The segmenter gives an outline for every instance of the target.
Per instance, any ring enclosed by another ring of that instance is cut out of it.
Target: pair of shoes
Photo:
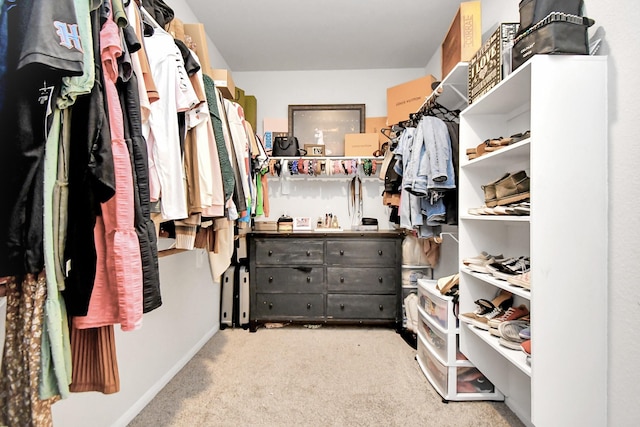
[[[508,279],[520,274],[530,271],[530,260],[528,256],[522,256],[518,258],[509,258],[500,262],[491,263],[486,265],[486,268],[490,274],[499,279],[508,281]]]
[[[478,320],[482,324],[486,320],[487,320],[503,314],[504,310],[511,306],[513,301],[513,297],[512,293],[502,289],[493,300],[481,299],[476,300],[475,303],[478,307],[474,312],[460,314],[460,319],[466,323],[473,324],[474,320]]]
[[[481,253],[475,256],[471,257],[464,258],[462,261],[464,265],[475,264],[482,264],[488,260],[492,258],[503,258],[503,254],[497,255],[491,255],[485,251],[482,251]]]
[[[501,323],[506,321],[517,320],[525,316],[529,315],[529,309],[523,304],[516,307],[512,307],[508,308],[502,316],[496,317],[488,321],[488,327],[497,329]]]
[[[527,272],[519,274],[509,277],[506,279],[510,284],[527,289],[531,290],[531,271],[527,271]]]
[[[530,198],[530,179],[524,170],[513,173],[507,173],[497,180],[485,185],[481,186],[484,193],[485,205],[490,208],[506,205],[525,200]]]
[[[521,343],[525,341],[519,335],[520,331],[530,326],[530,321],[521,319],[519,320],[515,320],[502,322],[498,327],[498,330],[500,335],[499,344],[507,348],[517,350],[521,350]]]

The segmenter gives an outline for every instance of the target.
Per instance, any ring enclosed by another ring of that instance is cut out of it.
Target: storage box
[[[462,2],[451,24],[442,44],[442,78],[447,76],[457,63],[468,61],[482,45],[482,34],[481,5],[481,1],[472,1],[468,2]]]
[[[513,40],[518,28],[519,23],[501,23],[484,44],[473,56],[469,61],[468,70],[468,98],[469,104],[476,100],[495,86],[508,74],[511,67],[511,63],[510,58],[505,58],[504,54],[506,49],[511,46]]]
[[[204,24],[200,23],[188,24],[184,23],[183,26],[185,40],[185,44],[193,50],[194,50],[200,62],[203,74],[206,74],[213,78],[212,74],[212,70],[210,66],[210,59],[208,50],[207,37],[204,27]]]
[[[397,85],[387,89],[387,123],[391,124],[395,124],[409,119],[409,114],[417,112],[426,98],[432,93],[432,84],[437,79],[432,75],[428,75],[399,85]]]
[[[347,157],[356,156],[354,157],[363,156],[372,156],[375,151],[379,148],[378,136],[373,133],[356,133],[352,134],[345,134],[345,156]]]
[[[235,96],[235,85],[231,75],[231,71],[224,69],[210,69],[211,73],[210,76],[214,81],[215,86],[220,90],[224,98],[228,99],[233,100]]]
[[[365,133],[374,133],[378,135],[379,148],[385,142],[389,140],[381,133],[381,129],[387,127],[387,117],[367,117],[365,120]]]
[[[457,329],[457,320],[454,314],[454,305],[453,298],[442,294],[436,289],[437,280],[418,279],[418,307],[422,309],[433,323],[439,325],[445,331],[449,331],[449,328]]]

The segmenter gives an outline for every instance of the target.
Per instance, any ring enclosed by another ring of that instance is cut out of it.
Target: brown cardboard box
[[[437,80],[433,75],[429,75],[392,87],[387,89],[387,123],[391,125],[409,119],[409,114],[417,112],[426,98],[432,91],[431,84]]]
[[[183,24],[185,43],[188,47],[194,50],[200,62],[202,71],[204,74],[211,75],[210,59],[208,49],[206,32],[202,23],[196,23],[194,24]],[[190,39],[192,43],[188,43]]]
[[[235,96],[235,84],[232,78],[230,71],[225,69],[211,69],[211,73],[210,75],[214,81],[215,86],[220,90],[224,98],[228,99],[233,100]]]
[[[184,23],[178,18],[174,17],[169,23],[166,29],[166,31],[170,33],[174,38],[186,43],[185,40]]]
[[[503,55],[506,47],[510,46],[518,29],[519,23],[501,23],[484,44],[469,61],[468,70],[468,103],[472,103],[499,83],[507,74],[508,69],[511,65],[510,58],[504,58]]]
[[[387,141],[387,138],[381,133],[381,129],[387,127],[387,117],[367,117],[365,120],[365,133],[374,133],[378,135],[379,147],[385,142]]]
[[[345,134],[345,156],[349,157],[372,156],[375,151],[379,149],[378,136],[373,133],[355,133],[353,134]]]
[[[482,34],[481,5],[481,1],[470,1],[461,3],[458,11],[454,17],[447,34],[442,44],[442,79],[444,79],[455,66],[458,62],[467,62],[482,45]]]

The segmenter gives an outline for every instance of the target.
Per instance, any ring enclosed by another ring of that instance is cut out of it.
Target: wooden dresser
[[[271,322],[292,322],[310,324],[387,324],[400,329],[402,320],[401,301],[402,292],[401,285],[402,232],[390,230],[374,232],[354,231],[328,232],[254,232],[249,235],[250,296],[250,330],[255,331],[259,324]]]

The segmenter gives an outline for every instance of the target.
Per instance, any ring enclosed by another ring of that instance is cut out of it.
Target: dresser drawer
[[[328,291],[364,292],[371,293],[396,293],[397,271],[395,268],[357,268],[335,267],[327,267]]]
[[[271,318],[276,319],[301,317],[310,318],[319,318],[323,317],[324,309],[324,296],[321,294],[283,294],[256,293],[256,302],[255,317],[261,319],[267,319]]]
[[[255,261],[256,265],[294,265],[323,264],[324,250],[324,243],[320,240],[315,240],[290,238],[292,239],[274,240],[256,239],[255,244]]]
[[[331,265],[341,265],[350,266],[359,265],[382,266],[387,266],[391,267],[397,265],[396,242],[392,240],[362,239],[354,240],[327,240],[327,263]]]
[[[311,266],[289,267],[257,267],[255,280],[257,292],[307,293],[320,292],[324,291],[324,267],[321,265],[309,265]]]
[[[336,294],[327,294],[327,317],[330,319],[377,319],[392,320],[396,319],[397,307],[397,297],[394,295],[358,295]]]

